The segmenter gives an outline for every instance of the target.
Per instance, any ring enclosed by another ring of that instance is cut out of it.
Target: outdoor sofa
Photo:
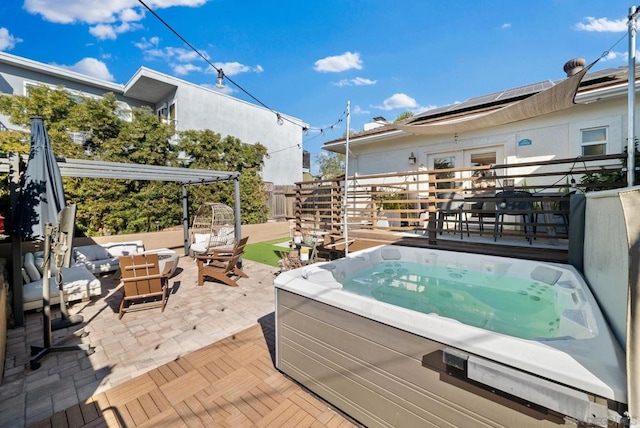
[[[36,252],[34,253],[26,253],[23,257],[22,278],[23,276],[23,310],[29,310],[42,308],[43,292],[43,280],[42,276],[44,264],[43,252]],[[92,296],[101,296],[101,282],[83,265],[75,265],[68,268],[62,268],[63,289],[65,293],[65,301],[69,302],[81,300],[86,300]],[[57,275],[57,271],[53,270],[50,279],[50,304],[59,304],[59,289],[56,281]]]

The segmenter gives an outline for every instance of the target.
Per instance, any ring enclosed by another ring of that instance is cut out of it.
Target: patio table
[[[540,192],[531,194],[532,202],[539,202],[542,208],[542,213],[546,227],[545,226],[548,242],[552,245],[558,245],[557,231],[554,221],[553,203],[557,201],[568,194],[562,192]],[[495,206],[490,206],[490,203],[497,203],[501,202],[496,197],[496,192],[484,192],[465,196],[465,209],[469,210],[468,206],[473,205],[470,209],[480,217],[480,227],[482,233],[482,217],[487,215],[482,211],[486,211],[495,214]]]

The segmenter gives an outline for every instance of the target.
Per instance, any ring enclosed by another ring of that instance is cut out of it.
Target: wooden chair
[[[167,277],[162,275],[160,271],[158,254],[136,254],[129,256],[120,256],[119,261],[121,272],[121,280],[124,287],[124,294],[119,311],[119,319],[123,317],[124,312],[155,307],[161,307],[163,312],[165,307],[168,293],[168,281]],[[125,303],[131,304],[125,308]],[[137,304],[136,301],[142,301]],[[161,300],[157,300],[160,296]]]
[[[224,283],[230,286],[239,286],[233,277],[249,278],[237,265],[244,251],[248,238],[247,236],[238,241],[231,252],[213,251],[212,253],[204,255],[196,255],[196,259],[198,268],[198,285],[202,286],[204,282],[204,277],[206,276]]]

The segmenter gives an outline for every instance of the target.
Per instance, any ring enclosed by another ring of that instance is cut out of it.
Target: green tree
[[[318,153],[315,158],[316,164],[317,162],[320,176],[324,179],[333,179],[345,174],[344,173],[345,167],[345,155],[333,152],[326,153]]]
[[[231,136],[221,137],[221,135],[210,130],[197,131],[191,130],[180,133],[178,148],[185,156],[183,162],[192,168],[202,168],[220,171],[240,171],[240,183],[242,223],[260,223],[266,221],[268,217],[264,184],[259,174],[263,165],[263,159],[267,152],[266,147],[259,143],[251,145],[243,144],[241,140]],[[235,192],[233,183],[221,183],[216,185],[192,186],[189,190],[190,206],[193,211],[203,202],[220,202],[231,206],[235,205]]]
[[[25,131],[7,131],[0,134],[0,153],[28,153],[30,145],[29,136],[31,116],[43,116],[56,156],[164,166],[179,166],[241,172],[240,181],[243,223],[266,222],[267,215],[264,185],[259,175],[267,149],[260,144],[248,145],[233,137],[220,138],[219,134],[209,131],[188,131],[174,144],[175,131],[172,125],[163,124],[148,107],[136,108],[130,111],[121,110],[114,94],[108,93],[101,98],[77,97],[61,87],[53,89],[45,86],[29,87],[29,96],[0,95],[0,113],[9,116],[12,123],[22,127]],[[64,177],[66,201],[78,205],[76,224],[79,230],[89,235],[101,234],[107,231],[114,234],[152,231],[182,224],[182,198],[180,185],[172,182],[129,180],[117,180]],[[192,193],[196,196],[191,202],[191,209],[196,210],[199,201],[218,201],[234,205],[234,183],[221,183],[213,186],[195,186]],[[5,185],[0,191],[1,212],[8,212],[8,189]]]
[[[414,116],[414,113],[410,111],[406,111],[398,115],[394,121],[394,123],[402,121],[410,118]]]

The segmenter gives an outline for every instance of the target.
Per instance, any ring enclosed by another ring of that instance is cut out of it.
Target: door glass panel
[[[495,187],[495,179],[491,178],[495,173],[490,170],[476,170],[472,172],[471,176],[477,178],[472,183],[472,188],[482,188]],[[470,159],[470,167],[494,165],[496,164],[496,151],[491,152],[479,153],[471,154]]]
[[[434,170],[455,168],[455,157],[450,156],[444,157],[434,158]],[[451,189],[455,187],[455,182],[451,181],[447,181],[443,182],[436,182],[436,189]],[[444,180],[448,179],[455,178],[455,172],[444,172],[440,173],[436,173],[436,180]]]

